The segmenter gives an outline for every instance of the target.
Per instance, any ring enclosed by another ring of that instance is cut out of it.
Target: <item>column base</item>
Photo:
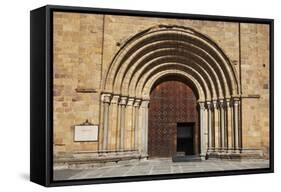
[[[208,148],[207,153],[207,155],[213,153],[214,151],[214,149],[212,148]]]
[[[213,152],[208,154],[208,159],[240,159],[238,155],[237,157],[237,154],[233,153],[225,153]]]
[[[214,149],[210,149],[208,152],[208,155],[215,156],[213,155],[218,155],[224,153],[224,151],[220,148],[212,148]]]
[[[217,151],[209,152],[207,158],[210,159],[228,159],[233,160],[250,159],[260,159],[264,158],[262,152],[259,150],[242,150],[230,149],[232,150]]]
[[[206,160],[207,154],[205,153],[201,154],[200,155],[201,160]]]
[[[142,155],[141,153],[140,159],[147,160],[148,158],[148,154],[143,153]]]

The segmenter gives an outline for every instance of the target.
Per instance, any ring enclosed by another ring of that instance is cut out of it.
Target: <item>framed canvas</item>
[[[30,177],[31,181],[46,186],[52,186],[135,181],[246,174],[273,173],[273,19],[199,15],[175,13],[151,12],[48,5],[31,11],[30,33],[31,55],[31,112]]]

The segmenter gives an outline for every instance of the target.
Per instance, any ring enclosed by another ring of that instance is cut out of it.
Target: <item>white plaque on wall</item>
[[[74,141],[97,141],[98,139],[98,125],[77,125],[75,126],[74,135]]]

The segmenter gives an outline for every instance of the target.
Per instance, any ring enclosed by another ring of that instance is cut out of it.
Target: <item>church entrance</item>
[[[197,103],[197,98],[190,85],[187,84],[186,79],[182,79],[178,77],[166,77],[156,82],[152,89],[150,96],[148,123],[148,158],[171,157],[179,155],[199,155],[200,143],[199,137],[200,138]]]
[[[177,123],[177,154],[184,155],[194,155],[194,123]]]

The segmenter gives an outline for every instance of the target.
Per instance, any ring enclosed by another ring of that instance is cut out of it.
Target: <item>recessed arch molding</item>
[[[108,148],[110,140],[108,133],[110,129],[118,130],[118,138],[114,150],[118,151],[131,150],[140,153],[143,158],[147,158],[148,116],[150,93],[153,86],[159,79],[170,75],[179,76],[191,84],[197,96],[199,114],[200,116],[200,155],[202,160],[211,157],[222,157],[240,153],[242,149],[241,142],[242,137],[240,127],[240,89],[236,71],[227,56],[215,41],[203,34],[191,28],[173,25],[157,25],[140,32],[127,40],[120,45],[120,48],[114,56],[102,81],[102,87],[104,91],[101,95],[103,110],[102,120],[103,128],[103,143],[100,147],[103,151],[112,150]],[[125,144],[126,130],[131,130],[131,143]],[[111,118],[112,114],[119,118]]]

